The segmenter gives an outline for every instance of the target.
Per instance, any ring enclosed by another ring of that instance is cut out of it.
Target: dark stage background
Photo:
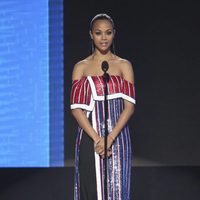
[[[90,47],[89,30],[89,23],[92,17],[98,13],[106,12],[113,18],[116,25],[117,34],[115,40],[116,51],[118,55],[131,61],[135,72],[136,99],[137,101],[135,115],[130,121],[133,150],[134,164],[138,166],[166,165],[199,165],[200,161],[199,157],[200,153],[200,127],[199,118],[200,108],[199,104],[200,100],[199,83],[200,66],[199,13],[198,6],[190,1],[173,2],[165,1],[133,1],[129,0],[95,1],[75,1],[65,1],[65,34],[64,38],[65,46],[65,75],[66,97],[65,137],[66,155],[67,165],[74,157],[74,150],[76,131],[76,124],[70,115],[69,104],[69,98],[71,83],[71,74],[74,64],[78,61],[88,56]]]

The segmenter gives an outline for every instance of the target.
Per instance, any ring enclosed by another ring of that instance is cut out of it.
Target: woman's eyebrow
[[[103,31],[97,28],[93,30],[96,31]],[[113,29],[108,29],[104,31],[109,31]]]

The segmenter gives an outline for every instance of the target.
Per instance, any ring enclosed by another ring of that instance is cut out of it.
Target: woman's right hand
[[[101,156],[103,159],[105,157],[104,144],[104,137],[99,137],[95,142],[94,144],[95,152]],[[107,151],[107,155],[109,158],[112,154],[111,148],[109,144],[109,146]]]

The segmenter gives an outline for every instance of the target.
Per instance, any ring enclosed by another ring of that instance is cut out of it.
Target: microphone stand
[[[105,155],[104,160],[104,200],[107,200],[108,199],[107,188],[107,159],[108,161],[107,152],[107,143],[108,127],[107,123],[108,115],[108,103],[107,99],[108,91],[107,83],[109,80],[109,75],[105,70],[104,72],[103,78],[104,82],[104,114],[105,118],[104,120],[105,128],[104,145],[105,145],[104,148]]]

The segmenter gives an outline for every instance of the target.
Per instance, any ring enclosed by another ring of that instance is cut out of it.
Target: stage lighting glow
[[[60,0],[55,1],[39,0],[36,1],[16,0],[11,1],[3,0],[0,3],[0,91],[0,167],[38,167],[63,166],[64,160],[64,136],[63,125],[64,121],[63,102],[63,7],[63,2]]]

